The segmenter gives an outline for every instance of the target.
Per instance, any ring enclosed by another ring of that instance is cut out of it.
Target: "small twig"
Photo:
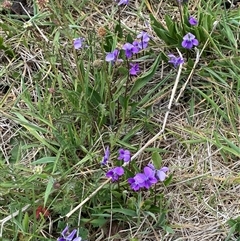
[[[182,70],[182,64],[180,64],[177,75],[174,86],[172,90],[172,92],[168,106],[168,109],[166,113],[165,114],[164,120],[163,122],[162,129],[151,139],[141,148],[139,149],[137,153],[136,153],[132,156],[131,160],[135,159],[138,155],[152,143],[159,138],[160,135],[164,132],[166,125],[168,117],[169,114],[172,106],[173,101],[177,88]],[[182,57],[181,53],[179,52],[180,57]]]
[[[158,139],[160,135],[164,132],[169,114],[171,109],[174,97],[177,89],[177,85],[178,85],[182,69],[182,64],[180,64],[175,82],[170,99],[167,112],[166,111],[165,116],[161,130],[152,138],[141,148],[131,157],[131,161],[133,160],[139,155],[151,144],[156,140]],[[108,183],[110,182],[111,178],[109,178],[103,183],[91,194],[77,206],[67,214],[66,215],[65,217],[68,218],[75,212],[80,208],[88,201],[100,190]],[[129,163],[124,163],[123,166],[125,166]],[[181,53],[179,51],[180,57],[182,57]]]
[[[100,190],[112,179],[110,178],[108,179],[104,182],[91,194],[77,206],[67,214],[66,215],[65,217],[68,218],[75,212],[80,208],[88,201]]]

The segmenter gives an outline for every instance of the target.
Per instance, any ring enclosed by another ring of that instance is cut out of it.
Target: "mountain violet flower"
[[[153,170],[155,174],[155,176],[158,180],[163,181],[164,181],[167,175],[166,174],[167,171],[169,171],[169,168],[167,167],[163,167],[160,169],[159,170],[155,168],[153,164],[149,163],[147,166]]]
[[[136,51],[135,50],[136,55],[142,48],[142,43],[140,41],[136,40],[134,41],[133,41],[132,45],[134,46]]]
[[[147,48],[148,44],[149,40],[150,42],[150,37],[147,32],[143,31],[141,33],[137,35],[137,38],[142,40],[141,41],[139,45],[140,48],[143,49]]]
[[[194,26],[198,24],[198,20],[195,18],[191,16],[188,20],[190,24],[190,25]]]
[[[123,5],[127,5],[129,2],[129,0],[121,0],[118,2],[118,6]],[[117,1],[119,0],[115,0]]]
[[[158,180],[163,181],[164,181],[167,175],[166,174],[167,171],[169,171],[169,168],[167,167],[163,167],[159,170],[156,170],[156,176]]]
[[[149,42],[150,38],[150,37],[147,32],[143,31],[141,33],[137,35],[137,38],[141,39],[143,42]]]
[[[170,54],[167,56],[171,59],[168,61],[168,63],[172,63],[176,69],[181,63],[182,65],[184,62],[183,58],[179,57],[174,56],[176,55]]]
[[[106,173],[106,177],[111,178],[112,180],[112,182],[118,181],[119,177],[123,175],[124,173],[124,169],[121,167],[116,167],[110,170]]]
[[[111,62],[113,64],[117,61],[122,61],[122,59],[118,59],[118,56],[120,51],[117,49],[116,49],[111,52],[107,54],[105,59],[107,62]]]
[[[139,52],[139,48],[138,47],[133,45],[134,44],[127,43],[125,44],[124,44],[122,48],[125,52],[126,59],[127,57],[128,59],[132,57],[132,55],[137,53]]]
[[[187,49],[191,49],[193,46],[197,46],[199,43],[195,36],[191,33],[186,34],[183,38],[182,45],[182,47],[183,47]]]
[[[80,241],[83,239],[80,237],[75,237],[75,236],[77,232],[77,231],[75,228],[69,235],[69,228],[67,225],[64,230],[63,230],[61,234],[63,236],[61,237],[60,237],[56,240],[59,241]]]
[[[125,162],[129,162],[131,159],[131,154],[129,150],[120,149],[119,151],[119,155],[118,160],[123,160]]]
[[[76,50],[84,47],[83,43],[85,40],[86,39],[79,37],[81,38],[78,38],[74,39],[73,43],[74,47]]]
[[[155,176],[155,171],[151,168],[147,166],[147,167],[144,168],[144,173],[139,173],[134,176],[136,177],[130,178],[129,177],[128,181],[131,186],[131,187],[134,191],[138,191],[140,188],[144,188],[149,189],[153,184],[157,183],[157,178]]]
[[[129,74],[135,76],[137,75],[140,70],[139,65],[138,63],[130,63],[130,67],[131,67],[129,70]]]
[[[148,189],[154,184],[157,183],[157,179],[155,178],[155,174],[154,170],[153,170],[149,167],[145,167],[144,169],[144,173],[139,173],[141,174],[141,178],[144,180],[143,184],[143,188],[144,186],[147,190]]]
[[[109,147],[108,145],[105,151],[104,156],[101,163],[102,165],[106,165],[109,159],[110,155],[110,152]]]
[[[128,182],[133,190],[136,191],[138,191],[143,185],[143,181],[140,175],[140,177],[139,177],[138,173],[135,177],[131,178],[128,179]]]

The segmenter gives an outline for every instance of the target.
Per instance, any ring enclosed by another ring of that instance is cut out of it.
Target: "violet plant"
[[[159,181],[163,182],[166,179],[167,175],[166,173],[169,171],[169,168],[164,166],[165,167],[158,168],[153,165],[155,164],[149,163],[148,165],[144,167],[143,172],[138,173],[133,177],[131,177],[127,179],[130,186],[133,191],[137,191],[151,188],[151,187]],[[116,182],[119,181],[120,177],[124,175],[124,168],[120,166],[117,166],[112,168],[106,172],[106,177],[111,179],[112,182]],[[124,161],[124,163],[130,163],[131,159],[131,155],[130,151],[126,149],[120,148],[118,152],[119,152],[119,155],[117,159],[120,160]],[[107,165],[110,156],[109,147],[107,147],[104,154],[103,159],[101,162],[101,164]],[[153,153],[152,158],[156,165],[157,166],[161,165],[161,159],[158,153]]]
[[[178,9],[179,9],[180,17],[177,21],[172,19],[169,15],[165,14],[165,26],[150,13],[151,25],[157,36],[169,47],[169,51],[168,56],[169,57],[168,62],[172,64],[176,69],[180,64],[184,64],[183,59],[178,58],[176,52],[173,52],[173,47],[178,48],[181,52],[183,56],[187,60],[193,56],[195,59],[194,52],[194,48],[201,48],[204,42],[206,42],[208,37],[206,34],[206,32],[210,33],[212,30],[214,21],[208,13],[204,12],[198,13],[198,16],[196,17],[192,15],[193,13],[188,10],[188,1],[177,1]],[[167,61],[167,55],[166,58]]]

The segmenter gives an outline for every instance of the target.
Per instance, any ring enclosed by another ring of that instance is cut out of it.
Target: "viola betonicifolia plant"
[[[170,171],[168,167],[163,167],[159,169],[156,169],[154,165],[150,162],[145,168],[144,166],[143,172],[138,173],[134,176],[127,179],[131,189],[134,191],[144,190],[148,189],[158,182],[159,181],[163,182],[167,176],[166,172]],[[106,172],[106,176],[107,178],[111,178],[111,181],[114,182],[120,181],[120,177],[124,175],[124,169],[122,166],[118,166],[112,168]],[[117,159],[118,160],[123,160],[125,164],[130,164],[131,158],[131,154],[129,150],[121,148],[119,151],[119,155]],[[103,158],[101,162],[101,165],[107,166],[107,165],[109,161],[110,155],[109,147],[107,147],[104,154]]]
[[[0,65],[1,73],[0,93],[1,97],[0,119],[1,211],[0,240],[99,241],[119,240],[124,241],[193,239],[220,240],[219,233],[222,240],[236,240],[240,235],[240,215],[239,202],[233,201],[233,186],[239,182],[239,101],[240,91],[239,44],[239,21],[240,9],[233,5],[237,0],[198,1],[178,0],[163,1],[128,0],[56,1],[42,0],[30,1],[2,0],[1,7]],[[231,225],[229,236],[225,225]],[[231,5],[227,10],[226,1]],[[233,218],[229,224],[226,219]]]
[[[196,36],[199,36],[197,31],[199,24],[198,19],[188,13],[183,5],[187,5],[187,1],[177,1],[181,17],[179,23],[166,16],[165,21],[167,27],[157,20],[154,16],[150,14],[150,24],[153,30],[149,28],[135,33],[134,36],[127,37],[115,35],[104,49],[101,61],[105,61],[108,67],[108,73],[112,74],[117,67],[121,66],[127,75],[125,89],[125,98],[127,99],[128,90],[127,92],[128,83],[133,77],[140,78],[143,70],[141,60],[144,55],[151,53],[149,46],[158,37],[165,43],[167,52],[165,61],[172,65],[176,69],[181,65],[185,65],[185,59],[189,60],[194,48],[198,47],[200,42]],[[167,183],[172,178],[168,174],[170,169],[166,166],[162,166],[160,155],[153,154],[150,162],[138,169],[137,164],[131,160],[131,153],[129,149],[120,148],[117,155],[111,160],[111,155],[110,148],[108,145],[105,150],[100,164],[102,169],[105,173],[105,177],[109,179],[113,184],[118,183],[114,186],[123,187],[130,191],[139,193],[150,190],[154,187],[156,188],[159,182]],[[79,37],[74,39],[73,46],[75,50],[80,51],[87,47],[85,38]],[[64,230],[59,241],[70,240],[79,241],[82,239],[76,236],[76,231],[74,230],[69,234]],[[117,8],[123,10],[131,2],[128,0],[115,0]],[[118,23],[121,29],[121,11],[118,11],[119,16]],[[106,31],[102,31],[102,39],[107,35]],[[156,36],[153,35],[155,31]]]

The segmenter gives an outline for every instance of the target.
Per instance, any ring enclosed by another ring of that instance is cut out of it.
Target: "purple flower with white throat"
[[[118,181],[119,177],[123,175],[124,173],[124,169],[121,167],[116,167],[110,170],[106,173],[106,177],[111,178],[112,180],[112,182]]]
[[[131,159],[131,154],[129,150],[125,150],[121,148],[119,151],[119,155],[118,160],[123,160],[125,162],[129,162]]]
[[[81,237],[77,237],[76,235],[77,231],[75,228],[70,234],[69,232],[69,228],[67,225],[64,230],[63,230],[61,234],[63,236],[61,237],[60,237],[56,240],[59,241],[81,241],[82,239]]]
[[[142,48],[142,43],[140,41],[136,40],[134,41],[133,41],[132,45],[134,46],[136,51],[135,50],[136,55]]]
[[[74,49],[75,47],[76,51],[78,49],[80,49],[84,47],[84,43],[85,39],[80,37],[73,40]]]
[[[141,40],[140,44],[139,42],[139,46],[142,50],[143,49],[147,48],[148,44],[149,40],[150,42],[150,37],[147,32],[143,31],[141,33],[137,35],[137,38]]]
[[[157,183],[157,178],[155,176],[155,171],[151,168],[147,166],[147,167],[144,168],[144,173],[140,173],[136,174],[133,178],[129,178],[128,181],[131,186],[131,187],[134,191],[138,191],[139,189],[144,188],[149,189],[153,184]]]
[[[129,0],[119,0],[121,1],[117,0],[115,1],[118,1],[118,6],[123,5],[127,5],[129,2]]]
[[[147,32],[143,31],[141,33],[137,35],[137,38],[142,40],[141,41],[145,42],[149,42],[150,38],[150,37]]]
[[[134,46],[133,44],[128,43],[124,44],[122,48],[125,52],[126,59],[127,57],[128,59],[132,57],[132,55],[138,53],[139,51],[138,47]]]
[[[105,150],[103,159],[102,160],[101,165],[107,165],[108,159],[109,161],[110,153],[109,146],[107,146],[106,150]]]
[[[149,189],[153,184],[157,183],[157,179],[156,179],[154,170],[153,170],[149,167],[145,167],[144,169],[144,173],[141,174],[142,178],[144,181],[143,187],[146,187],[144,188]]]
[[[184,63],[184,59],[181,57],[176,57],[175,55],[171,54],[170,54],[167,56],[171,59],[167,62],[173,64],[176,69],[179,65]]]
[[[156,169],[153,164],[149,163],[147,166],[153,170],[155,174],[155,176],[158,180],[163,181],[164,181],[167,176],[166,173],[167,172],[169,171],[169,168],[164,166],[165,167],[163,167],[160,169]]]
[[[118,61],[121,62],[122,62],[122,59],[118,59],[118,58],[120,51],[117,49],[116,49],[111,52],[107,54],[105,59],[106,61],[111,63],[113,64]]]
[[[143,180],[140,175],[140,177],[139,177],[138,173],[135,177],[131,178],[128,179],[128,182],[133,190],[136,191],[140,190],[142,188],[143,184]]]
[[[191,17],[190,16],[188,20],[190,24],[190,25],[195,26],[198,24],[198,20],[192,16]]]
[[[198,46],[199,43],[195,36],[191,33],[186,34],[183,38],[182,45],[183,48],[190,49],[194,47],[192,46]]]
[[[162,167],[161,169],[157,170],[156,171],[156,176],[158,180],[163,181],[164,181],[167,175],[166,174],[167,171],[168,173],[169,169],[168,167]]]
[[[133,76],[136,76],[140,70],[139,65],[138,63],[130,63],[130,65],[129,74]]]

